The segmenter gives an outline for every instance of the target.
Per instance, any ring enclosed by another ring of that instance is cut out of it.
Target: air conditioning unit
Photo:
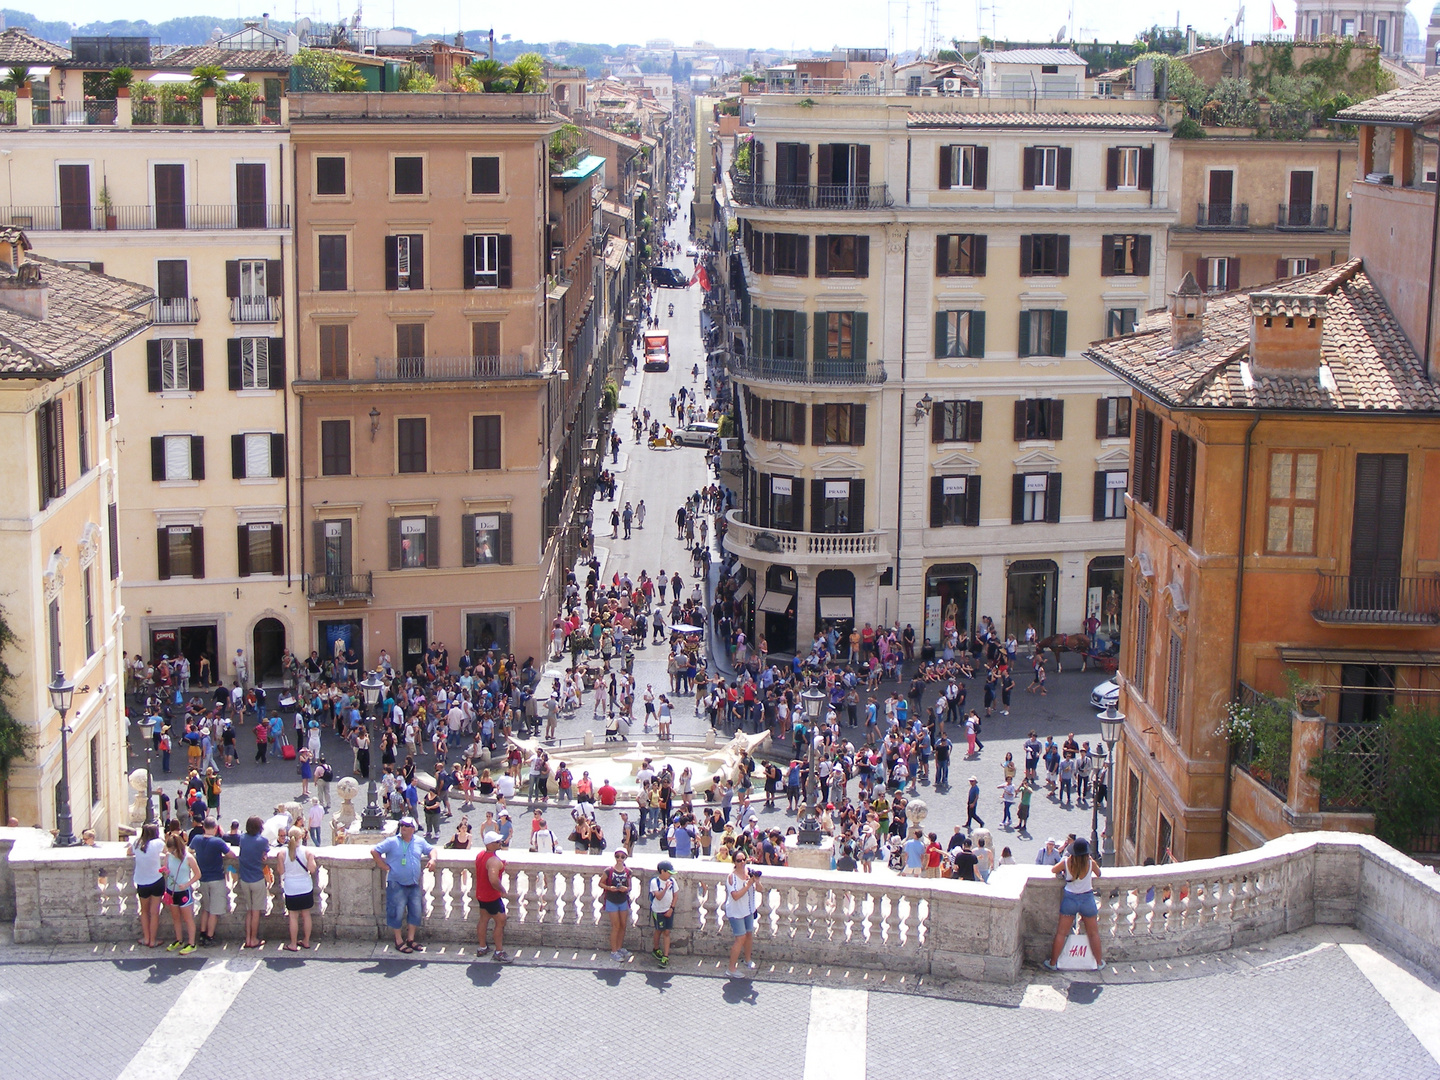
[[[964,88],[964,80],[957,78],[945,78],[942,82],[942,86],[943,92],[948,94],[955,93],[960,93]]]
[[[979,96],[979,89],[976,87],[965,87],[960,90],[960,96],[974,98]]]

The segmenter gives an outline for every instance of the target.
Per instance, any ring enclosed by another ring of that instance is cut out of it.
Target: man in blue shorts
[[[399,823],[397,832],[371,849],[372,858],[386,873],[386,922],[394,933],[397,952],[408,954],[424,950],[415,940],[416,930],[423,918],[422,874],[425,869],[435,870],[436,864],[434,850],[428,842],[416,835],[416,823],[412,817],[404,817]]]

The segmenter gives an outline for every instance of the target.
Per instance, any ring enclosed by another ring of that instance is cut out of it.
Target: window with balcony
[[[283,277],[280,260],[244,259],[226,261],[226,291],[231,304],[231,317],[233,322],[272,322],[278,319]]]
[[[812,445],[840,445],[863,446],[865,442],[866,405],[861,404],[832,403],[812,405]]]
[[[352,473],[351,450],[351,422],[347,420],[323,420],[320,425],[321,445],[321,476],[348,476]]]
[[[200,339],[165,338],[147,342],[147,381],[149,392],[197,392],[204,389],[203,368],[203,343]]]
[[[768,490],[761,493],[765,504],[760,522],[762,526],[793,531],[801,531],[805,529],[803,512],[804,496],[804,480],[789,476],[761,476],[762,486],[768,484]]]
[[[1061,473],[1025,473],[1015,475],[1012,480],[1012,524],[1036,523],[1041,522],[1058,523],[1060,519],[1061,489]]]
[[[1064,311],[1046,309],[1020,312],[1019,348],[1018,353],[1019,357],[1046,356],[1062,357],[1066,355],[1066,342],[1068,318]]]
[[[1138,317],[1138,308],[1112,308],[1107,310],[1105,336],[1109,339],[1134,332]]]
[[[981,441],[983,410],[983,402],[978,400],[951,400],[934,402],[931,413],[931,439],[933,443],[958,442],[974,443]]]
[[[1022,187],[1026,190],[1069,190],[1071,185],[1072,148],[1053,146],[1024,147],[1022,157]]]
[[[1125,517],[1125,496],[1129,481],[1128,471],[1096,471],[1094,482],[1094,497],[1093,520],[1098,521],[1119,520]]]
[[[389,518],[388,523],[389,569],[395,570],[406,569],[431,568],[439,566],[438,551],[439,537],[438,518],[430,517]]]
[[[180,525],[159,528],[157,532],[158,578],[163,581],[175,578],[204,579],[204,553],[203,530],[200,526]]]
[[[1096,439],[1119,438],[1129,438],[1131,433],[1132,399],[1128,397],[1105,397],[1097,399],[1096,418]]]
[[[983,357],[985,349],[984,340],[985,312],[977,310],[937,311],[935,319],[935,357],[942,358]]]
[[[283,525],[269,523],[252,523],[237,526],[237,544],[238,576],[245,577],[260,575],[279,575],[284,573]]]
[[[806,357],[806,314],[801,311],[775,311],[752,307],[752,345],[755,356],[765,359],[794,360],[803,361]]]
[[[864,481],[857,479],[812,479],[811,531],[831,533],[864,532]]]
[[[424,288],[424,236],[417,234],[403,234],[385,237],[385,286],[388,291],[420,290]]]
[[[424,156],[395,156],[393,160],[393,194],[400,196],[413,196],[425,194],[424,175]]]
[[[988,147],[972,145],[941,146],[938,185],[941,190],[986,190],[988,182]]]
[[[478,155],[471,158],[471,195],[497,195],[501,193],[500,176],[500,158],[496,156],[484,156]]]
[[[401,473],[423,473],[427,471],[427,422],[425,418],[400,418],[397,422],[397,471]]]
[[[937,236],[936,257],[936,275],[940,277],[971,276],[985,276],[987,256],[987,236],[980,234],[941,234]]]
[[[467,289],[496,288],[512,288],[512,239],[509,235],[495,234],[476,234],[463,237],[464,272],[463,286]]]
[[[319,360],[320,378],[325,379],[349,379],[349,351],[348,324],[322,324],[319,328]]]
[[[421,323],[414,324],[397,324],[395,328],[396,342],[396,356],[402,358],[421,358],[425,356],[426,330],[425,324]]]
[[[869,261],[869,236],[833,234],[816,236],[816,277],[868,277]]]
[[[1166,506],[1166,525],[1183,539],[1191,539],[1193,529],[1197,446],[1194,440],[1177,430],[1172,430],[1170,437],[1170,456]]]
[[[188,435],[166,435],[151,437],[151,452],[152,480],[159,482],[204,480],[204,437]]]
[[[1102,237],[1101,256],[1101,276],[1149,276],[1151,267],[1151,237],[1144,234],[1107,234]]]
[[[957,526],[979,526],[981,477],[971,475],[938,475],[931,478],[930,505],[930,527],[935,528]]]
[[[1027,234],[1020,237],[1020,275],[1025,276],[1067,276],[1069,271],[1070,237],[1066,234]]]
[[[867,355],[868,318],[866,312],[822,312],[816,314],[816,360],[865,360]]]
[[[317,237],[318,273],[318,290],[323,291],[346,291],[348,287],[347,236],[343,235],[321,235]]]
[[[347,178],[347,159],[342,156],[318,156],[314,159],[315,171],[315,191],[318,196],[343,196],[348,193]]]
[[[1106,165],[1106,190],[1130,191],[1149,190],[1153,187],[1153,172],[1154,152],[1151,147],[1112,147],[1107,150]]]
[[[472,355],[476,357],[497,357],[501,355],[501,326],[500,322],[481,321],[472,324]]]
[[[494,471],[502,468],[502,417],[498,415],[473,416],[472,423],[472,468],[477,471]]]
[[[1266,534],[1266,553],[1310,555],[1315,553],[1315,529],[1318,506],[1318,479],[1319,453],[1315,451],[1275,450],[1270,454]]]

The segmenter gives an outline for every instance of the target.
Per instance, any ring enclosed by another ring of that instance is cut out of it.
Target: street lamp
[[[52,706],[59,713],[62,744],[62,764],[61,797],[58,816],[58,831],[55,843],[58,847],[76,846],[78,841],[73,831],[68,764],[68,728],[66,724],[66,716],[71,706],[75,687],[65,676],[62,670],[57,670],[48,689]]]
[[[384,815],[376,801],[375,764],[374,749],[372,745],[368,774],[367,804],[362,815],[361,826],[364,831],[380,831],[383,827]],[[384,687],[376,672],[372,671],[360,685],[366,707],[364,716],[367,746],[371,741],[370,717],[372,712],[378,706]]]
[[[806,803],[797,838],[799,843],[816,845],[820,843],[819,817],[817,804],[818,782],[815,758],[818,726],[823,708],[827,700],[825,693],[812,685],[800,694],[805,713],[808,731]]]
[[[1098,714],[1101,728],[1101,737],[1107,746],[1107,767],[1111,769],[1112,774],[1107,789],[1107,812],[1113,822],[1114,747],[1124,723],[1126,717],[1117,710],[1116,703],[1111,703],[1106,709]],[[1099,846],[1098,831],[1098,802],[1091,791],[1092,813],[1091,848],[1099,862],[1103,865],[1103,852]]]

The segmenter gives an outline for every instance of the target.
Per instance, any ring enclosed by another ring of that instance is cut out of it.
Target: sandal
[[[298,947],[287,944],[282,944],[281,948],[285,951],[295,952],[299,951]]]
[[[408,943],[402,943],[396,946],[396,951],[405,954],[411,954],[415,952],[414,947]]]

